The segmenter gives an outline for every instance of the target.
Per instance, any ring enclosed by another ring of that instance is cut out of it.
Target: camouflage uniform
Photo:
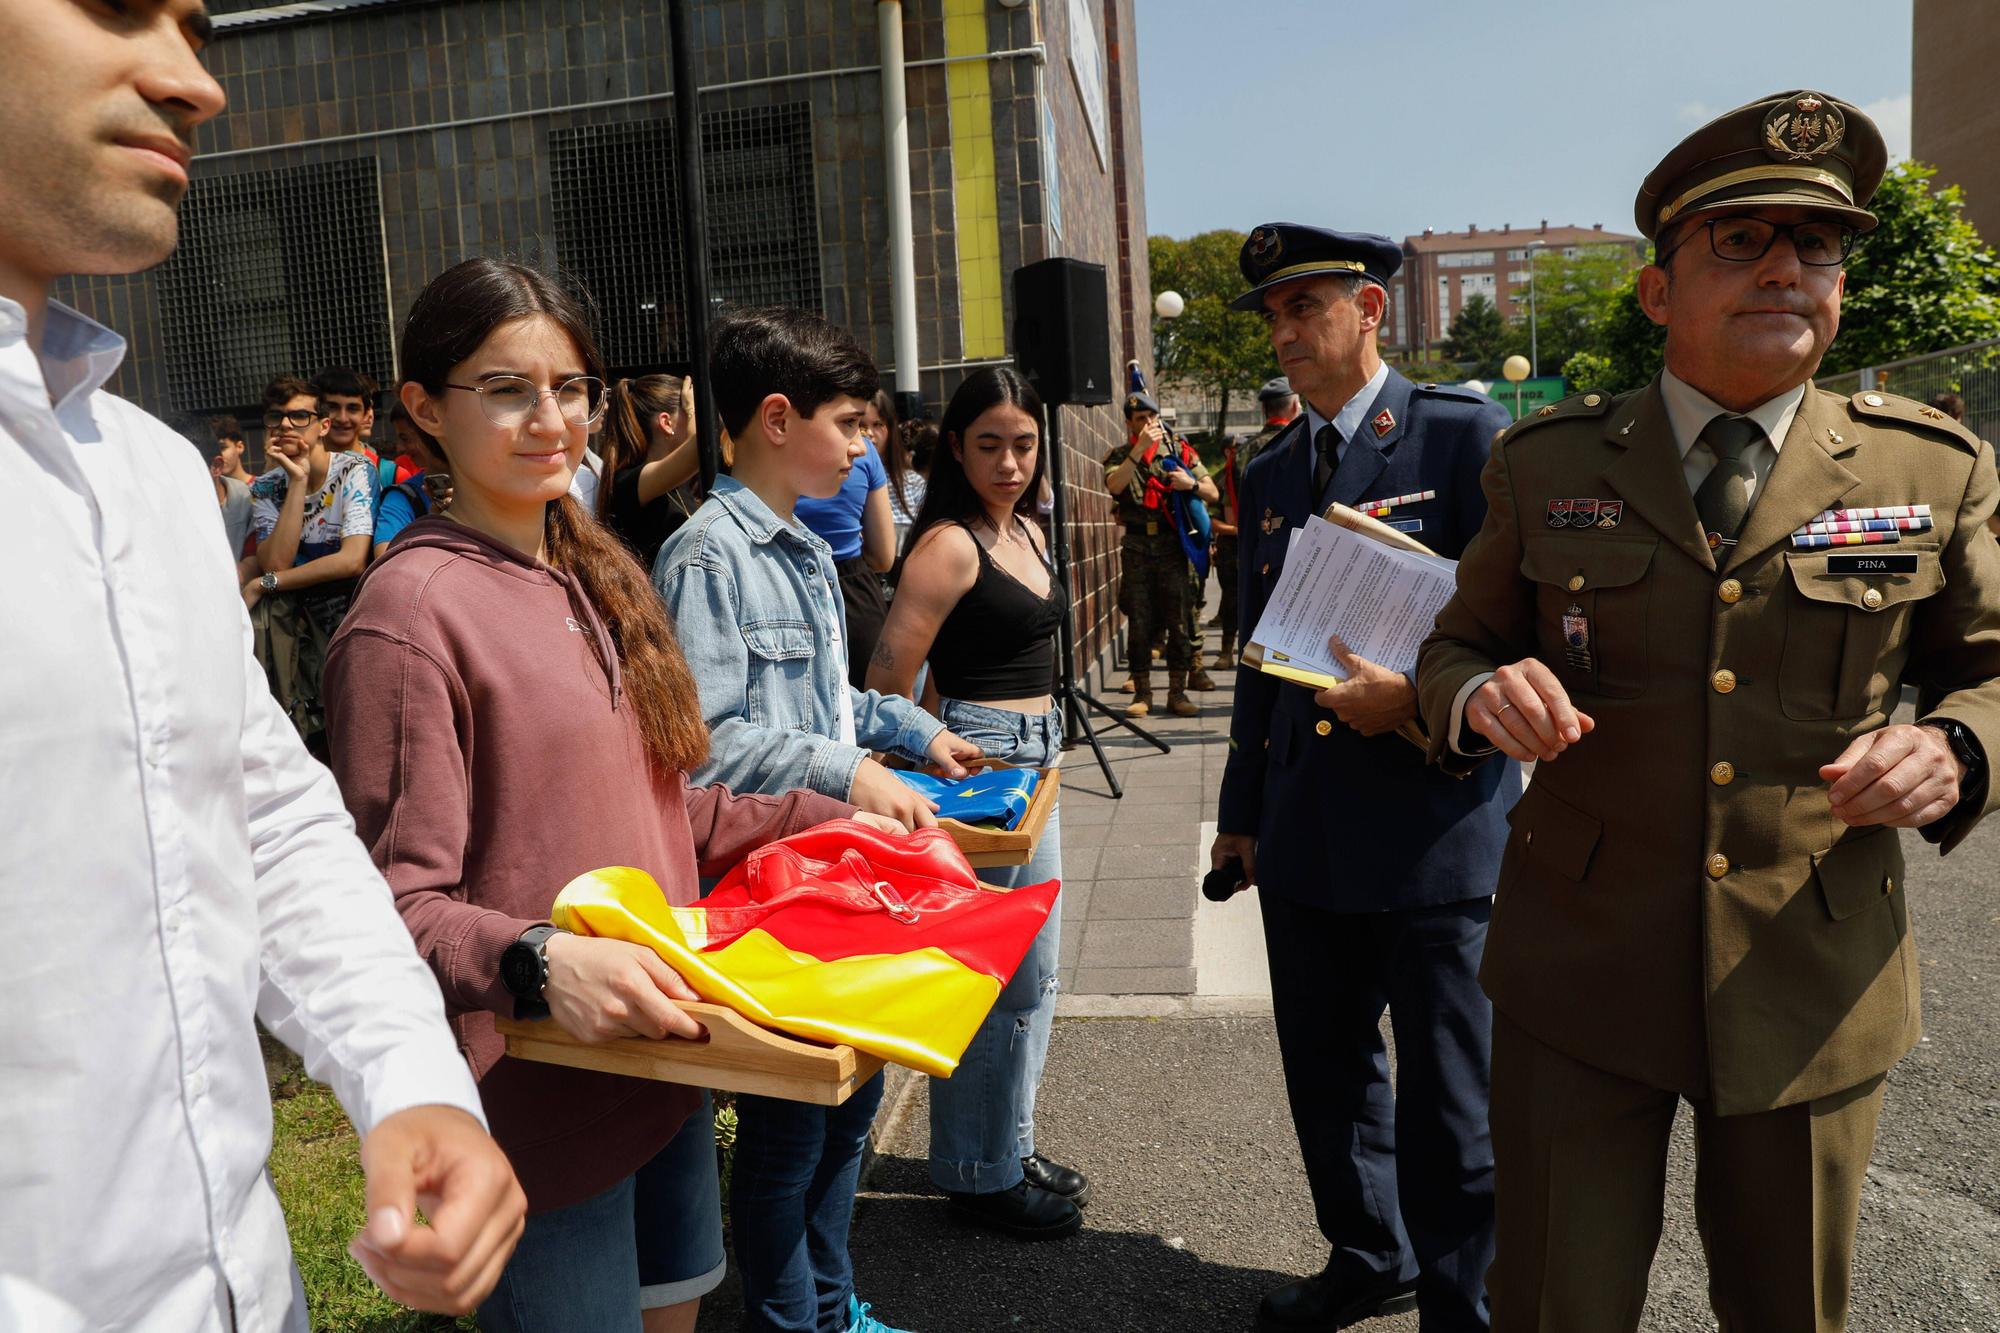
[[[1165,508],[1148,509],[1143,502],[1149,478],[1164,481],[1167,471],[1161,464],[1167,450],[1161,449],[1150,463],[1137,464],[1127,486],[1113,495],[1123,529],[1120,603],[1126,611],[1128,655],[1135,677],[1143,678],[1150,670],[1150,648],[1157,630],[1164,627],[1166,638],[1166,665],[1177,680],[1188,670],[1192,654],[1188,630],[1187,603],[1191,566]],[[1129,458],[1133,447],[1127,442],[1106,454],[1103,465],[1107,476]],[[1199,481],[1209,475],[1198,457],[1175,441],[1189,472]]]
[[[1238,536],[1218,535],[1214,541],[1212,562],[1220,585],[1219,621],[1222,651],[1217,664],[1225,667],[1233,665],[1233,655],[1238,649]],[[1267,422],[1263,428],[1236,448],[1232,475],[1223,480],[1225,521],[1240,529],[1244,520],[1237,510],[1235,497],[1250,461],[1282,431],[1286,422]],[[1241,627],[1243,641],[1254,626]]]

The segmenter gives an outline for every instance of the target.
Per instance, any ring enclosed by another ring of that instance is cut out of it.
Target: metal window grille
[[[309,375],[331,366],[355,367],[383,383],[393,382],[390,312],[377,161],[370,157],[195,179],[180,209],[180,242],[174,254],[158,271],[158,296],[169,401],[178,409],[197,412],[233,408],[257,402],[270,376],[287,371]]]
[[[598,333],[608,362],[626,369],[686,360],[685,287],[679,236],[679,187],[671,117],[553,131],[550,137],[555,225],[563,266],[590,291],[598,306]],[[823,308],[810,105],[793,103],[778,106],[714,111],[701,115],[712,297],[721,304],[784,304],[817,311]]]

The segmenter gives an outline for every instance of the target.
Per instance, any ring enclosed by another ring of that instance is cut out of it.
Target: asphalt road
[[[923,1163],[926,1123],[921,1084],[890,1125],[857,1216],[852,1247],[860,1292],[893,1327],[918,1331],[1011,1330],[1163,1333],[1248,1329],[1263,1289],[1319,1267],[1325,1247],[1312,1222],[1268,1017],[1060,1021],[1056,1029],[1037,1116],[1043,1150],[1092,1174],[1097,1194],[1080,1235],[1057,1244],[1019,1245],[960,1227],[928,1184]],[[1927,1038],[1893,1073],[1863,1207],[1855,1280],[1854,1333],[2000,1333],[2000,822],[1991,823],[1946,861],[1913,835],[1906,835],[1912,913],[1921,953]],[[1664,1238],[1654,1271],[1645,1333],[1709,1330],[1703,1259],[1692,1219],[1691,1138],[1683,1115],[1672,1158]],[[707,1302],[702,1329],[737,1328],[738,1303],[727,1286]],[[1417,1333],[1414,1314],[1360,1325],[1372,1333]]]

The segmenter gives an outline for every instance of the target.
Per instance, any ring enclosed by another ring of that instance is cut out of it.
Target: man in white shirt
[[[11,0],[0,8],[0,469],[19,504],[1,539],[18,574],[0,593],[0,811],[0,906],[8,923],[8,961],[0,973],[0,1327],[55,1317],[91,1329],[304,1330],[308,1318],[265,1165],[272,1124],[254,1018],[304,1055],[310,1074],[331,1084],[361,1134],[369,1219],[350,1250],[392,1298],[425,1308],[466,1312],[492,1287],[521,1229],[525,1203],[506,1160],[485,1132],[477,1092],[444,1021],[438,986],[414,950],[325,770],[308,757],[263,687],[200,455],[157,420],[100,390],[125,354],[118,336],[47,299],[60,274],[135,272],[172,251],[194,126],[220,111],[224,95],[196,58],[209,24],[196,0]]]

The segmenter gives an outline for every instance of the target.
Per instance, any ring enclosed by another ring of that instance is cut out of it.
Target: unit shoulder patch
[[[1856,419],[1894,423],[1910,426],[1953,441],[1976,455],[1980,446],[1979,437],[1961,423],[1937,409],[1908,398],[1873,390],[1862,390],[1848,398],[1849,409]]]

